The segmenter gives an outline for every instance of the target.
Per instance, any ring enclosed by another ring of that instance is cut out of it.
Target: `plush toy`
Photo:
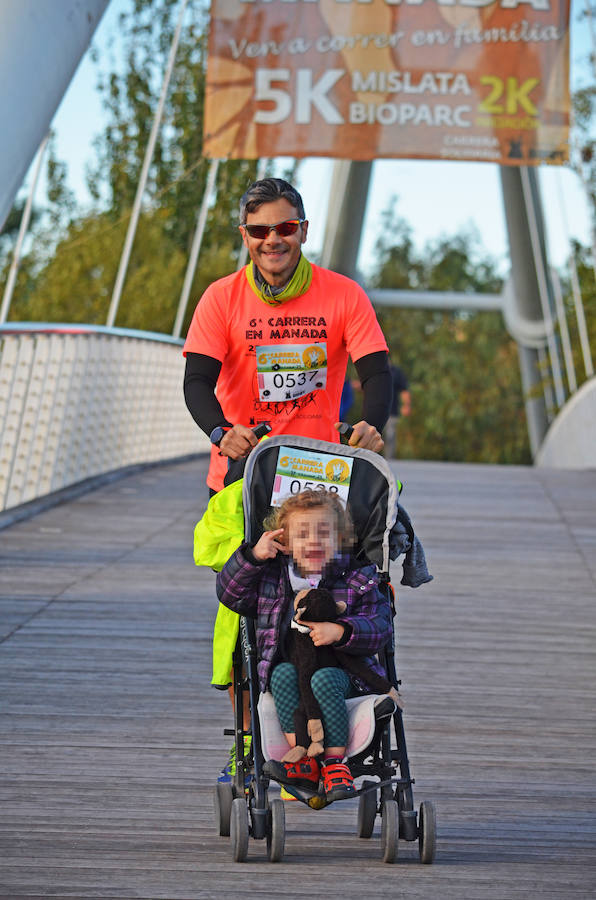
[[[299,591],[295,599],[295,612],[288,640],[288,654],[297,671],[300,696],[300,703],[294,715],[296,746],[285,753],[282,762],[295,762],[307,755],[316,756],[323,752],[324,735],[320,708],[311,688],[311,678],[318,669],[328,667],[340,667],[364,681],[376,693],[389,695],[399,707],[403,706],[399,693],[388,680],[371,669],[364,657],[351,655],[340,648],[329,645],[315,647],[308,627],[300,624],[299,620],[317,622],[335,621],[346,609],[346,603],[335,601],[330,591],[321,588]]]

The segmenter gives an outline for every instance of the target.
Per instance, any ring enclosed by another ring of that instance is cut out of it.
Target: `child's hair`
[[[306,489],[285,499],[280,507],[272,510],[264,521],[264,530],[273,530],[281,528],[287,529],[288,520],[294,513],[307,511],[315,509],[326,509],[335,519],[340,549],[345,550],[351,550],[355,542],[355,535],[354,528],[349,511],[340,499],[336,493],[330,491]]]

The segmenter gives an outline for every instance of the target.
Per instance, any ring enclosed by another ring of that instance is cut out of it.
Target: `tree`
[[[583,79],[583,84],[577,87],[571,97],[572,107],[570,143],[570,165],[577,173],[584,187],[590,210],[592,221],[592,266],[596,272],[596,98],[596,84],[594,77],[596,70],[596,48],[594,44],[593,20],[596,10],[592,0],[587,0],[585,8],[580,10],[576,21],[582,21],[586,30],[592,29],[592,46],[587,58],[583,60],[585,67],[585,73],[589,73],[587,79]]]
[[[126,222],[112,223],[107,215],[102,214],[73,222],[56,248],[51,259],[38,275],[34,291],[29,296],[15,298],[12,310],[12,319],[77,322],[104,325],[126,230]],[[180,283],[183,279],[186,258],[165,236],[155,216],[140,218],[138,229],[139,248],[132,261],[129,272],[129,286],[131,297],[143,297],[143,304],[127,304],[118,324],[125,327],[171,332]]]
[[[17,198],[9,212],[3,226],[0,230],[0,260],[6,257],[12,250],[16,241],[25,207],[26,203],[26,198]],[[30,222],[33,225],[39,216],[39,210],[32,206]]]
[[[98,164],[90,174],[89,185],[95,196],[106,195],[109,215],[116,219],[128,213],[133,202],[180,6],[175,0],[135,0],[131,12],[120,17],[126,67],[122,73],[114,72],[99,81],[109,121],[106,130],[97,143]],[[210,162],[202,156],[202,142],[206,57],[207,12],[203,3],[191,0],[179,45],[149,177],[146,216],[153,215],[166,240],[187,256],[196,225],[197,212],[203,197]],[[214,278],[235,268],[240,243],[237,228],[239,198],[256,174],[256,161],[232,161],[221,165],[218,177],[217,201],[210,210],[201,251],[200,269],[195,278],[192,292],[195,296]],[[128,307],[145,303],[127,277],[117,325],[129,317]],[[131,267],[142,250],[138,237],[131,258]],[[175,292],[176,300],[182,286],[182,278]],[[186,326],[192,310],[187,310]],[[143,320],[140,312],[133,317]],[[137,283],[143,295],[141,280]],[[147,327],[152,327],[149,314]]]
[[[377,310],[379,320],[387,337],[392,358],[408,375],[412,397],[412,414],[400,422],[399,455],[406,458],[431,459],[493,463],[530,463],[530,457],[516,345],[506,332],[499,312],[446,312],[384,307]],[[499,292],[501,284],[495,265],[483,252],[475,234],[464,233],[428,244],[420,254],[415,251],[408,225],[396,216],[394,198],[384,214],[384,226],[376,246],[380,261],[374,279],[376,287],[485,292]]]
[[[574,167],[584,183],[591,206],[592,217],[596,220],[596,139],[594,135],[594,125],[596,118],[596,85],[592,84],[575,92],[573,98],[575,133],[578,151],[577,157],[574,161]]]
[[[588,340],[593,363],[596,363],[596,285],[594,265],[592,251],[575,241],[572,250],[575,263],[584,313],[588,334]],[[578,385],[582,384],[587,378],[575,307],[575,301],[570,280],[562,278],[566,313],[572,350],[574,366]]]

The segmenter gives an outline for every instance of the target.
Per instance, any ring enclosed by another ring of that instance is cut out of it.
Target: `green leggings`
[[[330,667],[317,670],[311,678],[312,690],[321,710],[326,747],[345,747],[348,742],[348,717],[345,699],[354,694],[348,674],[343,669]],[[293,715],[299,704],[298,672],[292,663],[284,662],[274,668],[271,678],[271,689],[282,731],[286,733],[294,733],[295,729]]]

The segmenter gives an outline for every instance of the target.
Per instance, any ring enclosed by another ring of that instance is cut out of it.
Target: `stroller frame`
[[[257,651],[255,621],[241,616],[239,634],[233,658],[234,729],[225,729],[224,734],[235,736],[236,770],[231,783],[218,783],[215,792],[216,822],[220,836],[230,836],[233,861],[244,862],[248,854],[249,837],[267,842],[267,856],[272,863],[283,859],[285,844],[285,803],[280,799],[269,800],[268,791],[271,779],[263,770],[264,763],[259,716],[257,708],[260,693],[257,669]],[[378,705],[373,737],[367,747],[348,761],[354,778],[366,777],[354,796],[359,796],[357,835],[364,839],[372,837],[377,813],[381,815],[381,845],[383,862],[393,863],[397,860],[399,838],[411,843],[418,840],[420,861],[428,865],[434,861],[436,850],[436,816],[432,801],[422,801],[417,815],[412,787],[415,782],[410,773],[402,711],[389,697]],[[393,630],[390,641],[378,654],[388,679],[395,688],[399,688],[395,662],[395,636]],[[290,788],[296,799],[316,810],[327,805],[323,794]],[[388,572],[381,572],[380,588],[395,615],[395,602]],[[244,693],[247,687],[250,706],[250,733],[243,728]],[[368,454],[390,473],[387,463],[375,454],[360,450],[357,455]],[[245,754],[244,738],[248,733],[252,734],[252,748]],[[340,452],[355,456],[355,450],[344,446]],[[283,436],[284,443],[292,442],[292,436]],[[380,781],[367,780],[366,776],[376,778]],[[396,746],[392,749],[392,735]]]

